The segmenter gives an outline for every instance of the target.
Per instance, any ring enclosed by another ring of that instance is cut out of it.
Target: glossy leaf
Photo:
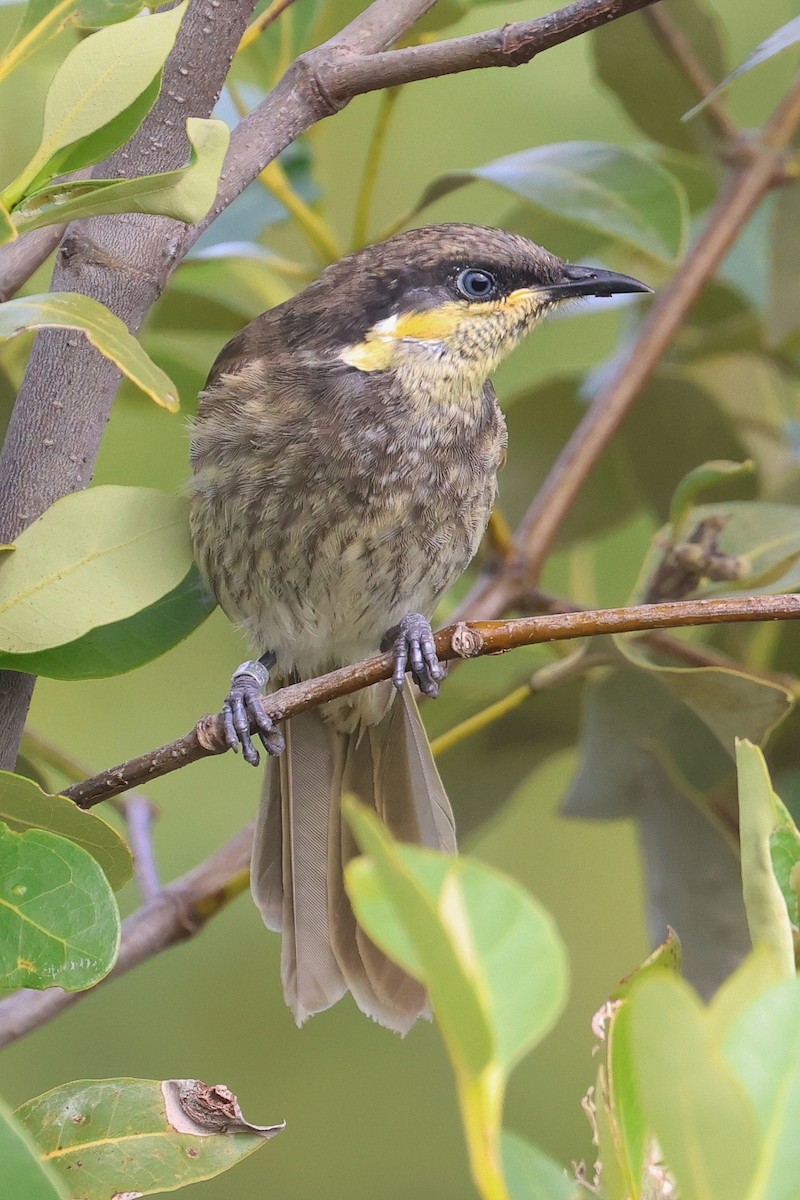
[[[73,992],[91,987],[109,972],[117,956],[120,932],[119,912],[108,881],[97,860],[80,845],[45,830],[32,829],[17,834],[0,822],[0,988],[24,987],[42,989],[57,986]]]
[[[15,1115],[41,1147],[43,1158],[66,1182],[71,1200],[105,1200],[168,1191],[218,1175],[258,1149],[266,1139],[279,1132],[282,1126],[261,1127],[259,1132],[178,1132],[175,1125],[192,1127],[181,1112],[172,1112],[167,1084],[158,1080],[120,1079],[78,1081],[62,1085],[23,1104]]]
[[[14,210],[14,218],[20,233],[46,225],[104,214],[130,212],[157,214],[193,224],[205,217],[216,197],[220,172],[229,141],[229,130],[223,122],[213,119],[188,118],[187,133],[192,149],[189,165],[175,170],[128,179],[73,181],[52,185],[31,194]]]
[[[453,172],[438,178],[425,190],[416,211],[472,181],[485,179],[564,219],[571,220],[605,237],[620,241],[663,262],[673,263],[681,251],[686,233],[688,208],[682,187],[667,170],[642,154],[606,143],[578,141],[541,146],[510,155],[469,171]]]
[[[683,1193],[695,1200],[746,1200],[758,1159],[758,1128],[755,1111],[741,1083],[713,1044],[708,1015],[685,982],[668,974],[645,978],[630,997],[631,1045],[640,1095],[646,1118]]]
[[[17,1200],[69,1200],[69,1192],[65,1181],[61,1180],[48,1164],[41,1161],[38,1148],[33,1140],[4,1103],[0,1100],[0,1162],[2,1166],[4,1194]]]
[[[49,678],[71,680],[103,678],[123,674],[159,657],[188,637],[214,610],[216,603],[202,581],[195,566],[190,571],[177,587],[154,603],[125,619],[91,629],[88,633],[72,642],[30,654],[7,654],[0,651],[0,669],[18,670]]]
[[[124,323],[102,304],[92,298],[74,293],[54,292],[15,298],[0,304],[0,340],[12,338],[28,331],[51,327],[75,329],[86,336],[99,352],[114,362],[128,379],[160,405],[171,411],[177,411],[179,401],[172,381],[148,356],[138,341],[128,331]]]
[[[762,942],[751,951],[725,981],[715,995],[709,1013],[715,1039],[721,1045],[735,1023],[757,998],[786,978],[785,967],[774,950]]]
[[[77,20],[81,26],[89,28],[97,28],[110,24],[116,24],[129,19],[148,7],[155,7],[152,0],[79,0]]]
[[[786,901],[773,870],[771,850],[771,839],[780,821],[767,767],[761,749],[746,740],[738,740],[736,748],[736,757],[739,786],[740,834],[743,890],[749,930],[754,947],[762,943],[772,948],[786,976],[794,976],[795,962],[793,937]]]
[[[599,78],[613,92],[634,124],[649,137],[676,149],[686,151],[696,150],[696,131],[681,123],[681,117],[697,96],[683,69],[655,31],[649,14],[642,12],[629,14],[624,21],[610,22],[589,34]],[[717,14],[702,0],[672,0],[663,14],[685,38],[712,80],[720,79],[725,69],[724,37]],[[704,122],[700,132],[709,135]]]
[[[15,544],[17,551],[0,562],[0,645],[8,653],[29,653],[75,640],[94,628],[130,617],[172,591],[185,576],[192,564],[186,501],[152,489],[105,486],[74,493],[58,501],[20,535]]]
[[[800,1109],[800,981],[796,977],[765,992],[748,1007],[729,1032],[724,1045],[725,1058],[743,1084],[758,1117],[761,1137],[761,1151],[757,1171],[746,1200],[794,1200],[800,1175],[800,1140],[797,1136],[797,1114]]]
[[[43,829],[67,839],[81,846],[96,859],[115,891],[124,885],[133,875],[133,863],[131,854],[124,840],[115,828],[93,813],[83,811],[72,801],[63,796],[47,794],[31,780],[7,771],[0,771],[0,820],[17,833],[32,829]]]
[[[41,142],[33,157],[20,175],[5,189],[4,197],[10,206],[19,202],[33,180],[48,170],[48,163],[54,162],[50,175],[59,169],[56,156],[66,147],[94,133],[133,104],[161,69],[174,43],[186,6],[185,1],[172,9],[118,25],[108,26],[78,44],[65,58],[51,83],[45,103]]]
[[[732,71],[704,98],[684,115],[684,120],[689,120],[708,105],[708,103],[729,87],[736,79],[786,50],[800,43],[800,15],[786,23],[758,45],[739,66]]]

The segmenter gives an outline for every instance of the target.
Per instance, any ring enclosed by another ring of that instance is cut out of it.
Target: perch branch
[[[437,653],[442,660],[462,659],[506,652],[520,646],[586,637],[731,622],[745,622],[800,618],[800,594],[717,599],[689,600],[605,610],[570,612],[546,616],[452,625],[436,634]],[[199,760],[227,751],[220,715],[204,715],[190,732],[170,743],[67,788],[64,793],[84,809]],[[331,672],[323,676],[284,687],[266,697],[263,705],[275,722],[392,677],[393,656],[385,654]]]

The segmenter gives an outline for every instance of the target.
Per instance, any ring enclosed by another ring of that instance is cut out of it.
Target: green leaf
[[[189,636],[214,610],[216,603],[203,582],[196,567],[192,568],[178,586],[156,602],[123,620],[96,627],[74,641],[31,654],[8,654],[0,651],[0,669],[17,670],[49,678],[68,680],[103,678],[123,674],[159,657]]]
[[[37,1141],[45,1160],[67,1183],[70,1200],[103,1200],[168,1191],[215,1176],[250,1155],[284,1126],[250,1127],[242,1118],[225,1120],[230,1111],[238,1112],[237,1100],[220,1084],[215,1089],[200,1085],[213,1099],[232,1099],[216,1110],[216,1131],[208,1132],[190,1121],[175,1100],[179,1085],[196,1081],[161,1081],[123,1078],[69,1082],[23,1104],[17,1111],[17,1118]]]
[[[66,25],[73,17],[80,0],[29,0],[20,24],[0,57],[0,80],[4,79],[40,49],[47,45]]]
[[[665,974],[644,979],[630,997],[631,1045],[639,1091],[646,1118],[684,1195],[695,1200],[745,1200],[758,1160],[758,1130],[755,1112],[739,1079],[712,1043],[708,1015],[688,986],[678,978]]]
[[[56,157],[59,151],[94,133],[127,109],[151,83],[162,67],[173,45],[186,8],[186,0],[172,9],[105,28],[79,43],[64,59],[50,86],[45,103],[41,142],[36,152],[21,174],[5,190],[3,196],[8,206],[18,203],[32,182],[45,171],[52,176],[58,169]]]
[[[28,194],[15,209],[15,218],[27,207],[32,198],[47,181],[56,175],[61,176],[100,162],[126,143],[142,122],[152,107],[160,91],[162,76],[160,71],[147,88],[125,109],[95,132],[65,147],[50,159],[38,177],[29,184]],[[56,194],[59,189],[57,185],[48,190]]]
[[[346,886],[360,924],[380,947],[425,985],[456,1074],[474,1178],[485,1195],[506,1196],[501,1174],[499,1140],[505,1079],[513,1064],[546,1034],[564,1005],[566,990],[566,963],[563,947],[550,919],[520,887],[488,868],[464,858],[446,856],[395,842],[374,815],[350,799],[344,811],[367,857],[354,860],[346,869]]]
[[[761,1151],[756,1171],[747,1194],[747,1200],[795,1200],[800,1169],[800,1140],[797,1136],[797,1115],[800,1110],[800,980],[793,978],[764,993],[749,1006],[730,1031],[724,1046],[725,1057],[746,1089],[759,1120],[761,1136]]]
[[[680,974],[682,963],[682,948],[677,933],[668,926],[666,937],[633,972],[620,981],[611,994],[610,999],[614,1001],[627,998],[631,990],[640,980],[648,975],[665,971]]]
[[[38,1148],[33,1140],[4,1103],[0,1100],[0,1161],[2,1165],[4,1190],[7,1196],[16,1200],[70,1200],[67,1186],[48,1165],[40,1160]]]
[[[565,1170],[540,1150],[515,1133],[504,1130],[501,1141],[503,1168],[511,1200],[575,1200],[579,1197],[589,1195]]]
[[[28,987],[41,990],[58,985],[70,992],[89,988],[107,975],[117,958],[120,932],[119,914],[108,880],[95,858],[80,846],[44,829],[15,833],[0,821],[0,988]]]
[[[639,1197],[641,1193],[648,1146],[648,1128],[635,1073],[632,1024],[630,1006],[624,1001],[611,1016],[607,1032],[607,1116],[611,1128],[616,1161],[630,1197]]]
[[[127,179],[72,181],[52,185],[31,194],[13,211],[19,232],[25,232],[45,225],[104,214],[128,212],[151,213],[194,224],[207,214],[216,197],[220,173],[229,141],[229,131],[224,122],[214,119],[188,118],[187,135],[192,146],[189,165],[174,170]]]
[[[683,69],[655,31],[650,17],[645,13],[632,13],[623,21],[613,21],[591,32],[590,39],[599,78],[616,96],[635,125],[651,138],[679,150],[690,151],[697,149],[695,131],[681,124],[681,116],[697,96]],[[717,14],[700,0],[671,0],[664,14],[686,39],[712,80],[719,78],[725,69],[724,34]],[[700,132],[708,138],[711,134],[704,122]]]
[[[649,158],[634,151],[606,143],[579,141],[542,146],[513,154],[472,170],[448,173],[431,183],[423,194],[416,211],[469,182],[481,179],[495,184],[549,212],[651,255],[660,262],[673,263],[680,254],[687,231],[688,209],[683,188],[669,172]]]
[[[708,103],[729,87],[732,82],[739,77],[800,42],[800,17],[795,17],[777,30],[757,46],[740,65],[733,70],[706,96],[697,104],[684,114],[683,120],[687,121],[705,108]]]
[[[729,754],[733,754],[735,740],[740,734],[761,743],[794,708],[794,698],[792,692],[779,684],[734,669],[711,667],[667,667],[652,657],[644,643],[623,635],[613,640],[628,661],[653,673],[661,685],[700,719],[715,736]]]
[[[685,519],[701,493],[718,486],[730,478],[754,473],[754,465],[752,461],[736,462],[728,460],[710,460],[693,469],[680,481],[675,490],[670,508],[669,519],[672,529],[672,542],[677,542],[680,538]]]
[[[123,374],[136,386],[160,405],[171,411],[177,411],[179,401],[172,381],[148,356],[137,339],[131,335],[122,321],[96,300],[79,294],[55,292],[16,298],[0,304],[0,340],[11,338],[34,329],[54,327],[75,329],[84,334],[100,353],[114,362]]]
[[[709,1012],[713,1033],[720,1046],[734,1024],[760,995],[786,979],[785,967],[773,949],[762,942],[749,953],[742,962],[724,982],[713,998]]]
[[[0,561],[0,646],[9,653],[29,653],[76,640],[93,628],[129,617],[171,592],[186,575],[192,563],[186,501],[152,489],[108,485],[74,493],[58,501],[20,535],[15,544],[16,552]]]
[[[113,827],[93,813],[83,811],[72,801],[63,796],[47,794],[32,781],[7,771],[0,771],[0,819],[12,830],[18,833],[31,829],[43,829],[67,839],[83,847],[99,863],[112,887],[117,890],[133,877],[133,860],[125,841]]]
[[[79,7],[77,17],[78,24],[86,28],[96,28],[109,24],[114,24],[127,20],[136,15],[145,8],[157,7],[153,0],[79,0]]]
[[[773,871],[771,851],[771,838],[783,814],[778,813],[767,767],[760,748],[743,739],[737,740],[736,756],[739,785],[741,858],[743,889],[748,926],[754,947],[763,942],[773,949],[787,976],[795,976],[794,944],[786,901]]]

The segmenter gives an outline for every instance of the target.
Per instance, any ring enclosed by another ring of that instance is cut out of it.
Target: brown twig
[[[159,891],[158,895],[139,909],[124,922],[120,953],[116,964],[103,983],[116,979],[155,954],[198,933],[206,922],[246,888],[254,825],[249,824],[205,861]],[[94,990],[68,993],[58,987],[41,992],[24,989],[0,1002],[0,1047],[8,1045],[45,1023]]]
[[[743,227],[772,186],[783,179],[782,158],[800,123],[800,82],[796,82],[753,142],[752,158],[731,173],[704,226],[669,285],[657,295],[635,341],[622,357],[570,438],[515,532],[516,554],[506,562],[504,570],[480,580],[458,612],[472,618],[491,617],[514,605],[515,596],[537,582],[564,520],[601,455],[683,325],[684,320]]]
[[[800,618],[800,594],[678,601],[670,603],[512,619],[504,621],[461,623],[447,627],[436,635],[437,652],[441,660],[461,659],[501,653],[526,645],[611,634],[713,624]],[[209,756],[226,752],[221,716],[215,714],[202,717],[191,731],[174,741],[66,789],[64,794],[86,809],[123,792]],[[386,654],[329,673],[318,678],[285,687],[265,698],[264,708],[275,722],[392,677],[393,656]]]
[[[696,92],[698,100],[704,100],[711,94],[717,82],[711,78],[688,38],[667,10],[660,6],[648,10],[645,16],[655,36],[677,63]],[[707,101],[705,112],[716,133],[724,143],[734,143],[740,138],[740,132],[728,114],[722,102],[715,97]]]

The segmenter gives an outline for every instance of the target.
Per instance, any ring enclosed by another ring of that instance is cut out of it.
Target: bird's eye
[[[472,300],[486,300],[492,298],[497,293],[497,284],[494,276],[485,270],[470,268],[461,271],[456,280],[456,286],[459,292],[466,298]]]

